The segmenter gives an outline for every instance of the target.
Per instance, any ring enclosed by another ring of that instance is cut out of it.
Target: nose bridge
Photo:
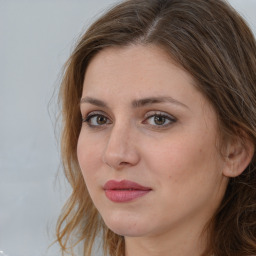
[[[104,152],[103,159],[105,163],[113,168],[118,169],[124,166],[131,165],[135,165],[138,160],[138,153],[134,144],[136,131],[129,122],[120,120],[114,124],[109,135],[107,144]]]

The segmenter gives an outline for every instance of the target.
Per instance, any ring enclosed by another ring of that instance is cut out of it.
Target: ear
[[[228,177],[236,177],[243,173],[243,172],[247,167],[251,161],[254,153],[254,147],[253,143],[249,140],[248,136],[243,136],[243,138],[239,137],[233,138],[229,141],[226,148],[225,161],[225,166],[223,170],[223,175],[227,176]]]

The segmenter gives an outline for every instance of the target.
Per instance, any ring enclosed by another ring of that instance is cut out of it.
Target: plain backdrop
[[[57,217],[63,204],[69,193],[69,187],[64,181],[60,166],[59,146],[55,134],[58,138],[58,127],[55,132],[55,116],[57,112],[56,93],[60,80],[62,66],[69,55],[78,37],[99,14],[115,2],[110,0],[0,0],[0,256],[59,256],[60,252],[57,245],[47,248],[54,239],[54,230]],[[231,4],[243,15],[256,35],[256,0],[230,0]]]

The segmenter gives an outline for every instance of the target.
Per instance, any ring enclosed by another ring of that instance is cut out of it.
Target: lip
[[[134,182],[127,180],[118,181],[112,180],[108,180],[103,187],[106,197],[110,200],[114,202],[128,202],[140,197],[144,196],[152,190],[150,187],[146,187]]]

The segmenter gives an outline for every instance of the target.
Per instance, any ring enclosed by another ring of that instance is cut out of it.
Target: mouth
[[[128,202],[140,197],[144,196],[152,190],[151,188],[143,186],[137,183],[131,181],[125,180],[120,181],[110,180],[105,184],[103,188],[105,192],[106,197],[110,200],[114,202],[120,202],[118,203],[124,202]]]

